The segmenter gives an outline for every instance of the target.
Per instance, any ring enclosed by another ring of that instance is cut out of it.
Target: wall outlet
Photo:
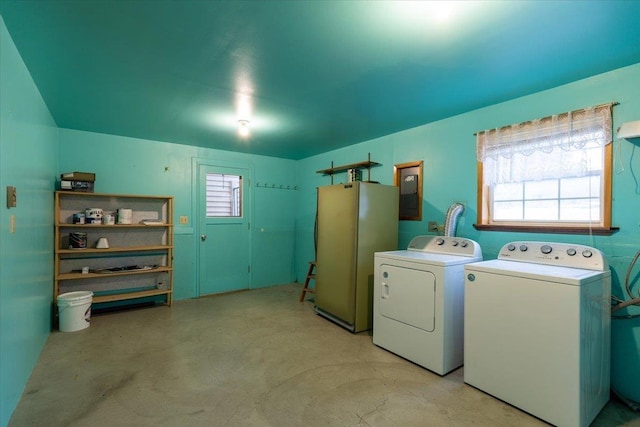
[[[188,224],[188,216],[180,216],[179,219],[179,223],[182,224]]]
[[[428,224],[428,231],[431,232],[436,232],[440,231],[437,229],[439,229],[438,225],[436,221],[429,221]]]
[[[7,208],[17,207],[17,194],[16,187],[12,186],[7,186],[6,191],[7,196],[6,197]]]

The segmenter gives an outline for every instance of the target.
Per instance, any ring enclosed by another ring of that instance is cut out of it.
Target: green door
[[[248,169],[206,165],[200,164],[198,170],[199,273],[198,296],[246,289],[250,288],[250,235],[249,198],[250,178]]]

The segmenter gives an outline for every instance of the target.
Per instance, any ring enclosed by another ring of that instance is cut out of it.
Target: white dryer
[[[442,376],[461,366],[463,362],[463,320],[464,264],[482,260],[481,248],[476,242],[468,239],[455,237],[419,236],[412,240],[406,250],[375,253],[373,340],[375,344]]]
[[[591,247],[571,244],[532,242],[512,242],[502,247],[497,260],[467,264],[465,284],[464,381],[469,384],[554,425],[561,426],[588,426],[609,400],[610,356],[610,298],[611,278],[607,263],[601,252]]]

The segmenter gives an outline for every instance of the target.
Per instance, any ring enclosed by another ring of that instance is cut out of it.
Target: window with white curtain
[[[478,185],[478,225],[501,225],[547,227],[610,227],[611,199],[611,180],[612,104],[606,104],[485,131],[477,133]]]
[[[206,178],[206,217],[238,217],[242,216],[241,189],[242,177],[237,175],[230,175],[207,173]]]

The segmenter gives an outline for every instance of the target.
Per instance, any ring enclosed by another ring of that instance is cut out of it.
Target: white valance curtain
[[[613,103],[610,103],[484,131],[477,133],[477,160],[484,163],[485,183],[499,183],[556,178],[571,176],[578,177],[588,175],[601,168],[602,164],[594,164],[594,160],[601,159],[601,148],[612,142],[612,111]],[[596,156],[595,149],[600,149]]]

